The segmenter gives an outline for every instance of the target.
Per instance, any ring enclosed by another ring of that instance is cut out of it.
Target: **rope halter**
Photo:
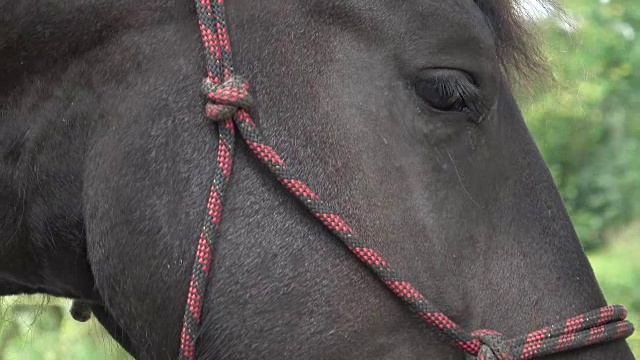
[[[498,332],[490,330],[477,330],[471,333],[482,345],[477,355],[477,360],[515,360],[512,349],[505,338]]]
[[[205,97],[209,100],[205,107],[205,114],[210,120],[218,122],[231,118],[241,108],[249,111],[253,104],[253,99],[249,91],[249,86],[247,81],[240,76],[235,75],[230,78],[221,84],[215,83],[208,77],[203,80],[202,89]]]

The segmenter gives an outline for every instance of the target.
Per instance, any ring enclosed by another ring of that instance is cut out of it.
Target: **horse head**
[[[511,338],[606,304],[548,170],[527,129],[512,92],[511,74],[538,66],[538,49],[531,43],[514,1],[384,0],[263,1],[229,0],[226,6],[236,71],[249,81],[254,99],[252,115],[288,167],[340,210],[343,218],[439,309],[466,329],[493,329]],[[43,292],[83,300],[117,340],[139,359],[173,358],[178,354],[182,320],[194,254],[200,236],[218,147],[217,125],[206,120],[200,86],[206,66],[193,4],[185,0],[165,0],[150,4],[123,0],[47,1],[1,2],[8,26],[0,31],[1,77],[2,121],[0,125],[0,220],[0,294]],[[252,145],[238,142],[218,236],[212,246],[212,260],[200,321],[197,358],[462,359],[465,355],[418,321],[381,283],[252,156]],[[562,359],[633,359],[627,345],[620,341],[563,354]]]

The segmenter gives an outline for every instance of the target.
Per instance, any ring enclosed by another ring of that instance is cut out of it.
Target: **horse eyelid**
[[[465,107],[469,111],[457,111],[465,113],[473,118],[473,122],[478,124],[486,117],[487,107],[482,97],[480,88],[475,84],[470,75],[466,76],[459,74],[436,74],[423,77],[420,81],[430,81],[440,94],[445,97],[456,96],[464,101]]]

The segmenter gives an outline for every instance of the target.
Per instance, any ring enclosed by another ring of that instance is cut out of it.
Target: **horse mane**
[[[494,34],[501,67],[509,77],[516,75],[522,79],[530,79],[547,74],[547,63],[537,25],[530,14],[522,5],[526,1],[520,0],[474,0],[484,14]],[[562,11],[555,0],[532,0],[546,13],[555,16],[562,16]]]

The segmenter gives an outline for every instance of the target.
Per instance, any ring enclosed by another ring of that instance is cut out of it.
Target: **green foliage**
[[[640,253],[640,242],[637,237],[640,232],[640,223],[636,223],[612,238],[612,242],[596,253],[589,254],[590,261],[608,302],[612,304],[624,304],[629,309],[629,319],[637,328],[640,324],[640,280],[640,263],[637,258]],[[635,355],[640,356],[640,331],[636,331],[627,341]]]
[[[54,299],[48,300],[41,296],[24,296],[5,299],[0,306],[0,359],[13,360],[47,360],[70,359],[105,360],[131,360],[130,356],[113,341],[106,332],[96,321],[92,320],[87,323],[79,323],[72,319],[68,311],[71,301],[60,299]]]
[[[640,43],[635,29],[640,29],[640,3],[636,0],[586,1],[582,0],[562,1],[567,11],[567,22],[548,20],[544,23],[546,48],[557,82],[553,90],[522,99],[524,115],[560,190],[577,232],[586,250],[604,245],[605,233],[640,216],[640,100],[640,73],[632,70],[640,68]]]

